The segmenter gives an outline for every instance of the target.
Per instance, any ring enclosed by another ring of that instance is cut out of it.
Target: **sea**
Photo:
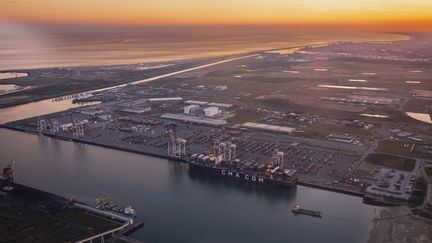
[[[409,38],[404,35],[394,33],[335,31],[307,30],[296,28],[280,26],[91,26],[69,25],[43,25],[0,22],[0,71],[10,70],[57,67],[124,64],[168,61],[242,53],[251,51],[277,49],[299,46],[345,41],[380,41],[403,40]]]

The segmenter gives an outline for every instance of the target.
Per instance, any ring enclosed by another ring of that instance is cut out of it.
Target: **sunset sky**
[[[221,24],[241,25],[246,24],[266,24],[312,26],[322,25],[381,27],[387,27],[405,29],[429,29],[432,24],[432,0],[426,0],[290,0],[1,0],[0,5],[0,21],[43,23],[114,24],[152,25],[159,24],[167,25],[182,24],[194,25]]]

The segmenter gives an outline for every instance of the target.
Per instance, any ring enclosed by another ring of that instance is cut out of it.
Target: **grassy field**
[[[317,124],[305,129],[304,133],[299,134],[302,136],[308,137],[323,138],[324,138],[333,133],[343,134],[347,134],[355,136],[356,140],[361,141],[359,142],[364,142],[364,138],[372,134],[369,130],[364,130],[357,128],[346,127],[328,124]]]
[[[380,141],[376,150],[376,152],[386,153],[405,156],[409,156],[423,158],[431,159],[431,156],[428,154],[420,152],[415,150],[415,147],[413,149],[413,145],[417,146],[417,144],[413,143],[397,141],[391,141],[385,140],[387,141]]]
[[[376,153],[372,153],[367,156],[365,160],[366,160],[366,162],[374,165],[400,170],[411,171],[414,169],[415,165],[415,160],[400,157],[391,155]]]
[[[361,136],[367,136],[371,135],[371,132],[367,130],[356,128],[326,124],[319,124],[311,126],[307,131],[316,132],[323,136],[326,136],[332,133],[347,134]]]
[[[426,173],[429,177],[432,177],[432,167],[426,167],[428,168],[424,168],[424,169]]]
[[[102,232],[119,226],[121,224],[89,214],[83,210],[74,208],[69,209],[65,209],[54,215],[47,215],[29,208],[23,208],[16,206],[0,206],[0,242],[73,242]]]
[[[426,181],[423,177],[418,177],[420,178],[417,178],[414,185],[414,189],[415,189],[413,194],[411,200],[412,201],[418,205],[421,205],[423,202],[427,194],[428,187],[428,183]]]
[[[226,120],[228,121],[228,122],[240,124],[247,122],[252,122],[257,120],[261,118],[263,116],[261,115],[253,112],[245,111],[240,111],[236,113],[236,115]]]
[[[55,215],[55,216],[73,224],[77,224],[90,229],[90,228],[95,232],[103,232],[114,228],[119,226],[119,223],[113,222],[103,218],[90,214],[85,211],[81,209],[75,208],[70,208],[72,209],[67,209],[60,212]]]

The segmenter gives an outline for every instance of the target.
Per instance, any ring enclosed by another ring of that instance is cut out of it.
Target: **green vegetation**
[[[330,124],[319,124],[311,126],[308,130],[308,131],[317,133],[321,136],[327,136],[331,134],[332,133],[347,134],[361,136],[366,136],[371,135],[371,131],[367,130],[356,128],[341,126],[334,125]]]
[[[379,166],[386,167],[399,170],[411,171],[414,169],[415,165],[415,160],[413,159],[409,159],[391,155],[376,153],[372,153],[367,156],[365,160],[368,163]]]
[[[428,154],[420,152],[415,149],[415,145],[416,146],[420,144],[406,142],[396,141],[391,141],[387,140],[385,141],[380,141],[376,150],[376,152],[386,153],[405,156],[409,156],[423,158],[430,158],[432,157]]]
[[[90,228],[95,232],[101,232],[109,230],[119,226],[119,223],[111,221],[107,219],[94,215],[90,214],[85,211],[81,209],[75,208],[70,208],[72,209],[67,209],[60,212],[55,215],[57,217],[72,223],[80,225],[85,227]]]
[[[403,106],[404,111],[417,112],[423,113],[428,112],[429,107],[430,105],[430,101],[426,99],[416,99],[414,98],[406,103],[404,107]]]
[[[425,173],[426,171],[427,176],[432,177],[432,167],[427,167],[425,168],[424,169]]]
[[[423,177],[419,177],[415,182],[414,186],[414,190],[411,199],[411,201],[418,205],[422,204],[425,198],[427,193],[427,189],[428,185],[426,181]]]
[[[367,137],[372,134],[371,133],[370,131],[357,128],[347,127],[328,124],[317,124],[305,129],[304,133],[299,133],[300,136],[319,138],[324,138],[333,133],[344,134],[348,134],[354,136],[356,141],[357,139],[360,143],[364,142],[365,137]]]
[[[0,209],[0,228],[1,242],[32,242],[38,240],[42,238],[50,232],[55,232],[63,228],[65,225],[50,218],[40,213],[30,210],[19,208],[6,206],[2,206]],[[25,231],[25,234],[20,233]]]
[[[0,233],[1,237],[0,242],[73,242],[102,232],[119,226],[121,224],[93,215],[89,214],[83,210],[74,208],[65,209],[54,215],[48,215],[29,208],[23,208],[15,206],[0,206]]]
[[[229,122],[234,123],[235,123],[239,124],[247,122],[252,122],[257,120],[262,117],[260,114],[248,111],[240,111],[236,113],[236,115],[226,120]]]

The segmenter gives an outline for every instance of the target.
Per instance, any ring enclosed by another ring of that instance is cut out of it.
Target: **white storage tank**
[[[206,117],[211,117],[216,115],[219,114],[219,108],[217,107],[207,107],[209,108],[205,108],[204,111]]]
[[[184,114],[193,114],[197,112],[199,108],[199,105],[192,104],[192,105],[185,106],[183,109],[184,109]]]

